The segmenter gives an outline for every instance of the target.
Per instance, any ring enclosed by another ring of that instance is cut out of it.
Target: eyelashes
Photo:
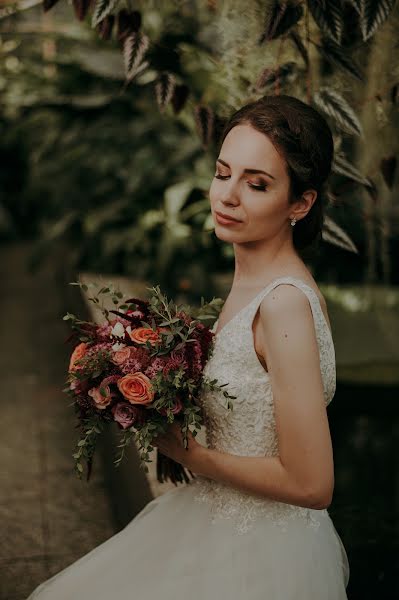
[[[265,192],[267,188],[267,186],[265,185],[258,186],[248,183],[249,187],[254,190],[256,191]],[[221,180],[225,180],[230,176],[224,176],[217,174],[215,174],[214,177]]]

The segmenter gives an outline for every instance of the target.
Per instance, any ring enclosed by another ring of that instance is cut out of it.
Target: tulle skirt
[[[302,519],[290,519],[284,532],[267,518],[258,519],[252,528],[240,536],[229,519],[210,519],[210,507],[207,503],[195,501],[196,489],[194,484],[171,490],[149,502],[125,528],[55,575],[42,583],[33,591],[27,600],[188,600],[307,600],[347,600],[346,589],[349,578],[349,564],[345,549],[329,515],[326,510],[317,529],[307,526]]]

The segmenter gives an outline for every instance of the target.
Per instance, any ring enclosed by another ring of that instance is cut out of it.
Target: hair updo
[[[290,181],[290,203],[294,203],[308,189],[317,190],[317,197],[307,215],[298,221],[293,229],[293,241],[295,249],[300,250],[320,240],[323,227],[325,205],[327,201],[326,190],[326,182],[331,170],[334,151],[333,138],[329,125],[320,113],[309,105],[294,97],[287,95],[263,96],[263,97],[242,107],[234,113],[225,124],[221,134],[220,147],[228,133],[234,126],[248,124],[258,131],[265,134],[285,160]]]

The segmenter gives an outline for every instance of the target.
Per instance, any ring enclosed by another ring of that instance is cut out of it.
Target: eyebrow
[[[246,168],[245,170],[244,168],[244,173],[248,173],[253,174],[261,173],[266,175],[272,179],[275,180],[275,177],[274,177],[270,174],[262,170]],[[230,165],[226,162],[223,160],[217,157],[216,162],[218,162],[229,168],[230,168]]]

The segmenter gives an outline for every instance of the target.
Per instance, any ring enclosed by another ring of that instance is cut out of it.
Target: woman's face
[[[220,154],[216,162],[216,172],[210,188],[209,195],[216,236],[221,240],[237,243],[252,242],[283,235],[290,235],[290,216],[295,214],[295,205],[289,204],[289,180],[284,159],[277,151],[267,136],[259,132],[250,125],[236,125],[227,135],[220,150]],[[218,213],[237,219],[238,221],[225,221]]]

